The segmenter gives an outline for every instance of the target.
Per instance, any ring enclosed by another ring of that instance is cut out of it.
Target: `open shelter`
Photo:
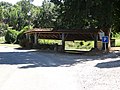
[[[75,29],[71,30],[61,30],[63,29],[58,30],[50,29],[45,29],[35,28],[31,30],[28,30],[26,33],[26,34],[29,39],[31,38],[29,38],[32,34],[34,37],[34,44],[37,44],[38,43],[38,39],[51,39],[58,40],[62,40],[62,51],[66,50],[65,49],[65,41],[69,41],[80,40],[90,41],[94,41],[94,48],[97,48],[97,42],[99,39],[100,41],[99,36],[100,29],[94,29],[96,28],[92,29],[93,28],[85,29],[80,29],[76,30],[78,29],[73,30]]]

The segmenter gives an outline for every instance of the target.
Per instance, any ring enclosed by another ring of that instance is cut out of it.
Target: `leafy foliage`
[[[51,2],[52,2],[59,6],[60,8],[59,10],[58,8],[59,14],[59,15],[57,19],[60,22],[58,23],[62,23],[57,27],[63,28],[70,29],[74,28],[72,29],[88,28],[103,28],[105,27],[110,28],[114,25],[113,18],[113,17],[115,13],[114,11],[116,7],[115,6],[117,2],[118,4],[119,0],[108,0],[110,1],[106,0],[51,0]],[[117,19],[119,19],[118,17]]]
[[[17,38],[17,42],[20,42],[21,40],[26,38],[25,32],[29,30],[29,26],[26,26],[18,33]],[[30,28],[31,29],[32,29],[31,25]]]
[[[6,43],[15,43],[16,42],[17,34],[18,36],[18,31],[14,30],[10,29],[12,30],[8,30],[6,33],[5,38]]]
[[[116,32],[120,32],[120,5],[119,7],[120,3],[120,0],[117,1],[119,2],[116,2],[112,5],[116,8],[114,8],[114,14],[113,19],[114,23],[113,26],[114,34]]]
[[[56,20],[57,15],[56,14],[56,10],[55,12],[56,8],[56,7],[53,3],[45,1],[44,0],[42,7],[41,5],[40,13],[37,14],[35,20],[34,19],[34,23],[36,26],[35,27],[47,28],[51,27],[49,28],[54,27],[54,23]]]
[[[119,26],[120,20],[120,10],[119,6],[120,2],[119,0],[79,0],[44,0],[42,6],[34,6],[31,2],[34,0],[23,0],[18,2],[14,5],[11,4],[6,2],[0,2],[0,28],[1,32],[6,32],[7,29],[8,31],[7,27],[11,27],[16,30],[21,32],[22,34],[24,26],[32,26],[35,28],[53,28],[57,29],[61,28],[66,29],[71,29],[98,28],[105,28],[103,27],[111,28],[112,26],[112,30],[115,32],[119,32],[120,30],[120,24]]]
[[[9,29],[8,24],[2,23],[0,23],[0,32],[1,36],[4,36],[7,30]]]

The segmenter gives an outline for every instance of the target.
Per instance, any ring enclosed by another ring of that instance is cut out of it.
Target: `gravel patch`
[[[78,55],[66,54],[54,53],[40,52],[33,50],[16,50],[12,48],[8,47],[0,46],[0,90],[120,90],[120,57],[120,53],[119,51],[115,52],[110,52],[112,53],[96,56],[90,56]]]

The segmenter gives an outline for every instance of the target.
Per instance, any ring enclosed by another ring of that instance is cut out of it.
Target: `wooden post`
[[[94,37],[95,37],[94,40],[94,48],[97,49],[98,47],[97,43],[98,39],[98,34],[95,34]]]
[[[35,32],[34,37],[34,44],[37,44],[38,42],[37,32],[36,34]]]
[[[28,39],[28,34],[26,34],[26,39]]]
[[[28,33],[28,37],[29,43],[31,40],[30,33],[29,35]]]
[[[65,40],[64,33],[62,33],[62,52],[64,52],[65,48]]]

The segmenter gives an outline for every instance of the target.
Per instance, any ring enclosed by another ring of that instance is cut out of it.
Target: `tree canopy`
[[[62,26],[64,28],[69,28],[67,29],[76,28],[74,29],[79,28],[77,29],[84,28],[89,28],[93,27],[96,28],[109,27],[109,28],[113,26],[114,22],[113,18],[120,19],[115,16],[115,15],[118,11],[116,10],[119,10],[117,6],[116,5],[116,4],[120,5],[118,4],[119,0],[51,0],[51,2],[52,2],[60,7],[59,18],[57,19],[61,19],[61,26],[58,26],[60,27]],[[118,14],[117,15],[118,17]]]
[[[6,2],[0,2],[0,28],[3,27],[6,29],[6,26],[12,27],[12,28],[17,30],[18,31],[19,31],[25,27],[30,25],[34,27],[35,28],[54,28],[58,29],[59,28],[68,29],[72,29],[97,28],[105,28],[103,27],[112,28],[113,31],[114,29],[114,32],[119,32],[120,30],[120,24],[119,26],[120,20],[120,7],[119,9],[120,1],[118,0],[44,0],[42,6],[34,6],[31,2],[34,0],[23,0],[18,2],[14,5],[11,4]]]

